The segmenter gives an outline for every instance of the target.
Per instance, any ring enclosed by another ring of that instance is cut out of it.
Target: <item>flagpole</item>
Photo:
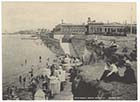
[[[133,9],[131,5],[131,23],[130,34],[132,34],[132,23],[133,17],[132,19],[133,14],[132,16]]]

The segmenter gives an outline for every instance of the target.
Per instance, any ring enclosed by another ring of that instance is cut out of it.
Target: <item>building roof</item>
[[[114,22],[112,23],[104,23],[104,26],[127,26],[124,24]]]
[[[101,26],[99,25],[104,26],[115,26],[122,27],[120,26],[125,26],[127,25],[116,22],[108,23],[96,22],[91,22],[93,23],[88,23],[88,25],[97,25]]]
[[[56,25],[59,26],[86,26],[83,24],[77,24],[67,23],[63,23],[61,24]]]

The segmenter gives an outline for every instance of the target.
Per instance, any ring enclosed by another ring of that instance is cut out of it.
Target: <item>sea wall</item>
[[[50,38],[44,38],[42,39],[45,45],[54,53],[58,55],[64,54],[64,52],[62,48],[58,39]]]
[[[71,44],[73,48],[73,50],[74,50],[76,55],[78,56],[76,57],[82,57],[83,53],[84,55],[85,42],[85,36],[82,36],[78,35],[80,36],[75,36],[71,38]]]

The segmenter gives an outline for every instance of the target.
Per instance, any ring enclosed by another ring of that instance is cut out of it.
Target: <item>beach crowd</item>
[[[27,76],[19,75],[19,86],[11,86],[7,88],[7,99],[14,100],[19,100],[21,99],[19,95],[21,94],[19,94],[22,90],[26,90],[29,94],[30,92],[30,99],[35,100],[48,100],[53,98],[62,91],[64,90],[65,86],[67,83],[67,81],[74,83],[76,78],[78,74],[78,68],[81,66],[87,65],[87,60],[83,58],[85,57],[79,58],[81,57],[75,57],[71,55],[67,54],[62,54],[64,55],[56,55],[56,57],[53,61],[53,63],[50,63],[50,59],[52,58],[47,58],[47,60],[45,66],[42,66],[42,56],[39,56],[39,63],[36,69],[34,65],[31,65],[30,71],[25,75]],[[110,54],[110,57],[107,56],[102,59],[105,63],[104,72],[101,78],[100,77],[100,81],[108,82],[115,81],[124,82],[128,84],[131,83],[136,83],[136,79],[134,73],[134,71],[132,67],[132,63],[135,57],[135,56],[131,54],[132,55],[128,56],[125,54],[122,56],[118,56],[115,52],[117,51],[118,47],[118,46],[114,40],[109,47],[111,50],[108,51],[113,51],[114,53],[107,52],[113,55],[117,55],[117,57],[112,56]],[[74,92],[77,90],[72,90],[73,95],[75,96],[79,96],[80,92]],[[25,58],[25,64],[29,63],[28,62],[27,58],[26,60]],[[98,44],[100,45],[95,45],[97,46],[104,45],[100,43]],[[114,59],[118,59],[116,60],[114,62]],[[81,87],[79,86],[81,85],[77,86],[75,87]],[[94,44],[96,43],[94,43],[93,46],[95,46]]]

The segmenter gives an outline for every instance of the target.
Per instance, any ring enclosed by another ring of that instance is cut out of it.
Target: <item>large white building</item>
[[[71,24],[64,23],[56,25],[52,32],[57,35],[65,34],[63,35],[68,34],[74,35],[77,34],[85,34],[87,31],[86,25],[82,24],[84,25],[77,25]]]
[[[111,23],[101,23],[97,22],[94,20],[92,21],[89,16],[86,26],[85,24],[77,25],[64,23],[56,25],[54,29],[52,31],[54,35],[64,35],[68,34],[69,35],[84,34],[96,34],[100,35],[113,36],[124,36],[129,33],[133,33],[136,34],[136,24],[131,25],[129,24],[123,24],[115,22]]]
[[[87,27],[88,30],[88,34],[96,34],[103,35],[101,34],[106,35],[125,35],[126,34],[125,29],[125,25],[124,24],[114,23],[107,23],[109,24],[105,23],[99,23],[93,22],[95,23],[89,23]]]

